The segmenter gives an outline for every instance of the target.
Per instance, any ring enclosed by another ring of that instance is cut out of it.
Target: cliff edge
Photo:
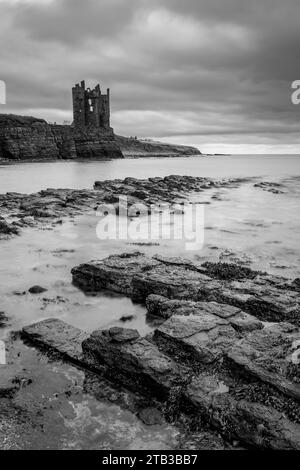
[[[200,151],[193,147],[167,144],[159,142],[119,136],[115,135],[112,128],[98,128],[89,126],[82,128],[65,125],[49,124],[45,120],[29,116],[22,116],[10,114],[0,114],[0,161],[39,161],[65,159],[99,159],[129,158],[152,157],[167,157],[201,155]]]
[[[83,129],[79,129],[68,125],[64,125],[48,124],[45,120],[32,117],[12,115],[0,115],[0,160],[8,161],[29,160],[83,159],[93,159],[124,158],[119,146],[115,139],[114,133],[112,128],[105,129],[88,127]]]

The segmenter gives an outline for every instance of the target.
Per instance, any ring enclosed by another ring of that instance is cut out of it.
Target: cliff
[[[116,135],[116,140],[120,147],[124,156],[127,157],[139,157],[158,156],[165,157],[186,156],[201,155],[201,152],[197,148],[189,146],[178,145],[162,143],[162,142],[146,140],[141,140],[134,138],[129,138]]]
[[[81,128],[64,125],[48,124],[45,120],[27,116],[10,115],[0,114],[0,161],[39,160],[74,159],[102,159],[113,158],[158,156],[165,157],[201,155],[200,151],[193,147],[178,145],[172,145],[154,141],[139,140],[115,135],[112,128],[95,128],[91,127]]]
[[[65,125],[53,125],[49,124],[44,120],[32,117],[28,117],[12,115],[0,115],[0,160],[44,160],[93,158],[97,159],[114,158],[124,158],[116,140],[112,129],[100,129],[86,128],[84,130]]]

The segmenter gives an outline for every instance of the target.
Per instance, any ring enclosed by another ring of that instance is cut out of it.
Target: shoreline
[[[12,334],[10,348],[23,348],[19,335],[48,357],[61,360],[62,366],[70,361],[83,371],[93,371],[92,383],[101,388],[108,380],[106,399],[110,401],[117,393],[119,406],[127,408],[119,391],[124,388],[133,401],[131,411],[136,416],[159,425],[165,422],[180,429],[182,442],[187,442],[187,434],[199,448],[227,448],[300,449],[299,363],[291,361],[294,353],[293,344],[299,340],[299,279],[289,279],[257,271],[238,263],[201,263],[195,260],[156,255],[152,256],[130,251],[73,266],[73,285],[88,295],[96,295],[100,292],[117,293],[130,298],[147,309],[147,314],[156,320],[153,330],[145,336],[130,328],[114,327],[87,333],[64,322],[58,318],[45,320],[24,327],[21,333]],[[4,238],[14,237],[26,230],[52,228],[73,217],[95,211],[99,204],[118,204],[119,194],[129,197],[129,208],[142,203],[147,207],[164,202],[175,205],[178,209],[196,195],[199,204],[214,197],[214,191],[227,188],[239,188],[248,178],[214,180],[210,178],[174,175],[143,180],[128,177],[123,180],[96,181],[93,189],[80,190],[64,189],[51,189],[28,195],[12,193],[0,195],[1,209],[0,229],[6,231]],[[15,399],[35,386],[32,374],[17,369],[17,361],[8,370],[0,385],[0,395],[6,397],[9,411]],[[282,193],[280,185],[264,181],[250,182],[256,191],[266,191],[276,195]]]
[[[128,198],[128,208],[142,204],[150,209],[153,204],[181,204],[188,202],[189,194],[193,193],[199,196],[199,204],[209,204],[209,200],[201,202],[202,192],[215,189],[239,187],[244,181],[255,180],[251,178],[214,179],[202,177],[172,175],[164,177],[156,177],[143,180],[129,177],[122,180],[95,181],[93,189],[57,189],[49,188],[33,194],[10,193],[0,194],[1,214],[3,227],[1,232],[5,234],[5,222],[7,226],[7,234],[14,233],[27,226],[41,226],[50,222],[56,224],[66,217],[84,214],[88,210],[93,210],[102,204],[112,204],[118,212],[119,197],[124,196]],[[265,189],[271,191],[273,187],[271,182]]]
[[[109,161],[118,160],[118,158],[111,158],[93,158],[87,159],[81,158],[71,159],[73,158],[67,159],[26,159],[14,160],[0,159],[0,165],[4,165],[28,163],[52,163],[56,162],[60,163],[65,162],[82,162],[86,163],[93,162]],[[123,157],[119,160],[130,159],[137,159],[158,158],[156,159],[165,158],[184,158],[199,157],[222,156],[228,156],[230,155],[225,155],[201,154],[203,153],[195,154],[171,154],[166,152],[167,153],[155,153],[133,154],[129,154],[123,153]]]

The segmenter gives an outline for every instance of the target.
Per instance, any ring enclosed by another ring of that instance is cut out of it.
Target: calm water
[[[129,176],[140,178],[146,178],[156,176],[164,176],[172,174],[200,176],[222,178],[253,176],[266,177],[277,177],[293,175],[300,175],[300,156],[294,155],[255,155],[249,156],[243,155],[239,156],[168,158],[131,159],[90,162],[62,162],[40,163],[27,163],[12,165],[0,165],[0,192],[4,193],[10,191],[29,193],[50,187],[55,188],[91,188],[95,180],[122,178]]]
[[[160,240],[156,246],[136,247],[125,241],[112,240],[100,241],[96,235],[97,217],[92,213],[76,218],[54,228],[50,226],[44,230],[26,229],[20,237],[0,241],[0,309],[9,317],[10,326],[0,329],[0,337],[5,339],[11,330],[48,317],[57,317],[88,331],[123,324],[119,318],[125,314],[134,316],[125,326],[136,328],[144,335],[155,327],[154,319],[147,316],[144,307],[122,296],[101,293],[96,296],[87,296],[72,285],[70,272],[72,267],[87,260],[105,257],[109,254],[138,249],[150,254],[159,252],[168,255],[180,255],[205,260],[239,261],[248,266],[291,277],[299,276],[300,254],[299,249],[300,227],[300,156],[235,156],[231,157],[204,157],[105,161],[101,162],[63,162],[0,166],[0,191],[34,192],[49,187],[91,188],[95,180],[121,178],[128,176],[143,178],[173,174],[183,174],[222,178],[232,177],[253,178],[245,181],[237,188],[212,189],[201,194],[202,200],[211,202],[204,206],[204,246],[196,251],[186,251],[184,242]],[[42,432],[37,425],[27,430],[17,426],[6,442],[8,447],[35,448],[103,448],[107,449],[126,448],[175,448],[179,431],[170,425],[147,427],[132,413],[118,405],[99,400],[84,390],[85,374],[66,364],[52,363],[34,349],[17,343],[8,354],[9,360],[14,365],[31,371],[34,382],[17,396],[18,403],[30,409],[41,408],[46,424]],[[272,194],[254,186],[255,182],[263,180],[282,183],[283,194]],[[34,284],[44,285],[49,291],[37,296],[30,295],[27,291]],[[70,389],[71,393],[66,399],[61,392]]]

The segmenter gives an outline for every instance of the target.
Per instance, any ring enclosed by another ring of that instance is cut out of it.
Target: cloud
[[[298,70],[300,59],[300,31],[298,25],[300,5],[298,0],[253,0],[249,2],[232,0],[97,0],[0,0],[0,38],[2,46],[0,56],[1,79],[7,82],[7,106],[1,106],[2,111],[37,115],[60,122],[71,117],[71,86],[83,78],[92,85],[100,81],[104,89],[109,86],[112,94],[112,123],[118,133],[174,139],[208,146],[213,145],[236,148],[248,146],[253,149],[257,140],[259,149],[284,148],[299,150],[298,127],[300,108],[291,104],[291,82],[300,78]]]
[[[138,6],[138,0],[129,0],[129,3],[122,0],[84,0],[84,5],[82,0],[50,0],[39,3],[31,0],[23,1],[18,6],[14,20],[14,24],[16,28],[21,28],[27,31],[32,38],[41,41],[47,41],[62,42],[79,45],[92,37],[106,37],[119,32],[124,28]]]

